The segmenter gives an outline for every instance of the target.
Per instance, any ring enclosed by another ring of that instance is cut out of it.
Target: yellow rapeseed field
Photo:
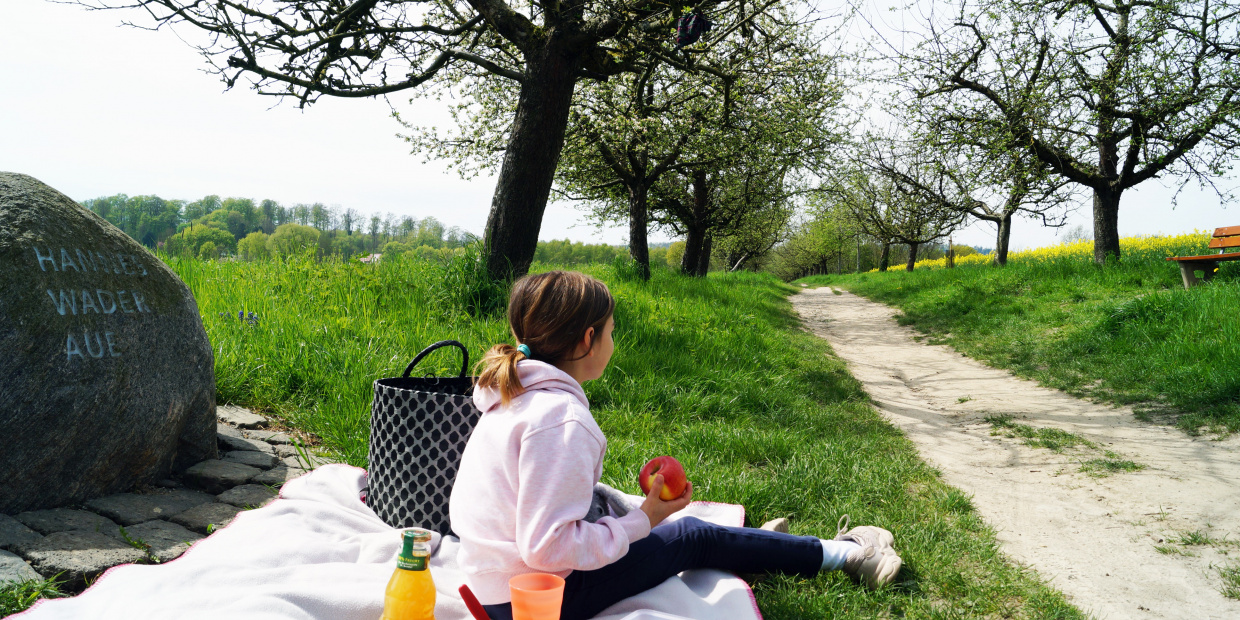
[[[1120,255],[1126,260],[1162,260],[1170,256],[1194,255],[1209,253],[1208,246],[1212,231],[1196,231],[1178,235],[1158,235],[1125,237],[1120,240]],[[1009,263],[1026,262],[1050,262],[1062,260],[1093,260],[1093,240],[1066,243],[1008,253]],[[991,260],[990,255],[975,254],[955,259],[957,266],[988,264]],[[917,261],[914,268],[945,268],[945,258]]]
[[[973,265],[982,265],[990,263],[992,259],[990,255],[978,253],[956,258],[955,263],[958,266]],[[915,262],[915,269],[928,268],[945,268],[946,260],[945,258],[922,260]]]

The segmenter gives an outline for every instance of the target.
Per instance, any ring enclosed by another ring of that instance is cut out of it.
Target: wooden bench
[[[1218,254],[1211,254],[1195,256],[1167,257],[1166,261],[1178,261],[1185,289],[1202,282],[1211,280],[1220,262],[1235,260],[1240,260],[1240,251],[1226,251],[1230,248],[1240,248],[1240,226],[1218,227],[1214,232],[1208,248],[1218,250]],[[1194,273],[1200,269],[1204,275],[1199,279]]]

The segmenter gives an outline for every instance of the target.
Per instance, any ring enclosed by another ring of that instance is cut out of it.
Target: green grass
[[[145,555],[145,557],[135,563],[159,564],[160,562],[151,552],[151,545],[141,538],[133,538],[124,527],[120,527],[119,532],[124,542]]]
[[[0,617],[4,617],[24,611],[34,604],[37,600],[45,598],[58,598],[66,595],[59,590],[59,581],[55,578],[44,580],[36,580],[0,583]]]
[[[1189,557],[1194,557],[1196,554],[1173,545],[1154,545],[1154,549],[1159,553],[1165,555],[1179,555]]]
[[[1229,598],[1240,600],[1240,566],[1232,566],[1218,569],[1221,577],[1224,583],[1222,591],[1223,595]]]
[[[1237,542],[1227,540],[1225,535],[1221,538],[1214,538],[1202,530],[1197,530],[1189,532],[1179,532],[1173,537],[1168,537],[1167,544],[1153,546],[1156,552],[1166,555],[1178,555],[1188,557],[1198,557],[1198,553],[1184,547],[1211,547],[1224,556],[1228,556],[1229,549],[1240,546]],[[1240,565],[1225,565],[1221,566],[1211,563],[1209,567],[1216,571],[1221,581],[1219,590],[1225,597],[1240,600]]]
[[[1102,268],[1083,258],[1013,260],[1006,268],[979,266],[805,278],[801,282],[839,287],[901,309],[899,320],[968,355],[1055,388],[1117,404],[1133,404],[1146,419],[1173,421],[1188,432],[1230,433],[1240,430],[1240,315],[1240,262],[1223,263],[1212,284],[1183,289],[1177,266],[1162,259],[1170,250],[1128,250],[1120,264]]]
[[[1226,534],[1220,538],[1215,538],[1202,529],[1191,531],[1179,531],[1173,536],[1166,536],[1166,545],[1155,545],[1156,550],[1164,554],[1177,554],[1191,556],[1197,555],[1181,547],[1200,547],[1204,546],[1211,547],[1227,556],[1228,549],[1240,546],[1239,542],[1227,540]],[[1206,529],[1210,528],[1210,524],[1206,524]]]
[[[1031,447],[1048,449],[1056,453],[1062,453],[1069,449],[1078,447],[1095,448],[1095,444],[1078,435],[1054,428],[1038,428],[1014,422],[1012,416],[1008,415],[985,416],[985,421],[991,424],[994,429],[992,435],[1004,435],[1010,438],[1020,437],[1023,443]]]
[[[1107,458],[1085,460],[1081,465],[1081,471],[1096,476],[1104,476],[1116,473],[1131,472],[1139,471],[1145,469],[1144,465],[1130,460]]]
[[[1019,438],[1023,444],[1031,447],[1047,449],[1058,454],[1063,454],[1069,451],[1077,452],[1102,452],[1102,458],[1093,458],[1080,461],[1080,471],[1096,478],[1106,477],[1113,474],[1139,471],[1146,468],[1143,464],[1124,459],[1118,454],[1109,450],[1101,450],[1098,445],[1076,434],[1053,428],[1039,428],[1015,422],[1013,416],[1005,414],[984,417],[984,421],[992,425],[991,436],[1002,436],[1012,439]]]
[[[1215,540],[1200,530],[1189,532],[1181,532],[1176,542],[1181,545],[1189,546],[1210,545],[1217,544]]]
[[[684,463],[700,500],[744,504],[750,524],[788,516],[794,533],[833,537],[838,516],[848,513],[854,524],[879,524],[892,530],[906,565],[895,587],[871,593],[836,571],[809,580],[777,575],[755,585],[758,603],[767,619],[911,617],[1082,618],[1082,614],[1029,570],[1007,561],[966,494],[945,484],[918,456],[912,444],[875,412],[858,383],[825,342],[801,330],[787,297],[795,289],[767,276],[734,273],[693,280],[657,268],[650,283],[633,280],[631,270],[619,264],[586,269],[609,284],[617,299],[615,356],[603,379],[585,385],[593,413],[610,441],[602,481],[629,492],[637,492],[636,472],[650,456],[671,453]],[[442,292],[447,266],[410,259],[373,267],[338,263],[208,263],[173,259],[172,265],[193,290],[215,351],[219,399],[271,411],[293,427],[319,435],[327,449],[354,465],[365,465],[373,379],[396,375],[425,345],[447,337],[461,340],[476,358],[488,345],[510,339],[501,314],[473,315],[481,304]],[[435,355],[425,370],[456,374],[460,362],[452,354]],[[237,319],[237,311],[257,313],[257,324]]]

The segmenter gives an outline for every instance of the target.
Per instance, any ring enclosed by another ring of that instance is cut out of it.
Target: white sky
[[[194,200],[209,194],[275,200],[285,204],[320,202],[358,210],[437,218],[447,225],[482,233],[495,184],[491,178],[462,179],[439,163],[423,164],[396,135],[401,129],[382,101],[323,98],[303,111],[240,85],[227,93],[218,77],[203,72],[204,60],[170,31],[151,32],[119,26],[123,19],[141,20],[137,12],[96,11],[39,0],[2,0],[0,8],[0,170],[30,174],[77,200],[116,194],[155,194],[164,198]],[[1120,215],[1121,235],[1173,233],[1240,223],[1235,208],[1226,214],[1214,194],[1185,190],[1176,209],[1170,209],[1171,190],[1148,184],[1125,194]],[[539,238],[625,244],[628,232],[619,226],[599,231],[569,204],[549,205]],[[1022,220],[1013,227],[1013,248],[1034,247],[1055,243],[1056,232]],[[401,108],[410,121],[428,117],[450,123],[440,103],[429,101]],[[993,226],[978,224],[956,234],[956,243],[993,246]],[[1082,205],[1070,223],[1088,225],[1092,219],[1088,205]],[[652,234],[652,241],[667,240],[665,235]]]

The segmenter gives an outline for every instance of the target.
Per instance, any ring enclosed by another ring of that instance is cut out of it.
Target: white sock
[[[855,550],[861,549],[861,545],[850,541],[844,541],[820,539],[823,551],[823,560],[821,570],[839,570],[843,568],[848,554]]]

